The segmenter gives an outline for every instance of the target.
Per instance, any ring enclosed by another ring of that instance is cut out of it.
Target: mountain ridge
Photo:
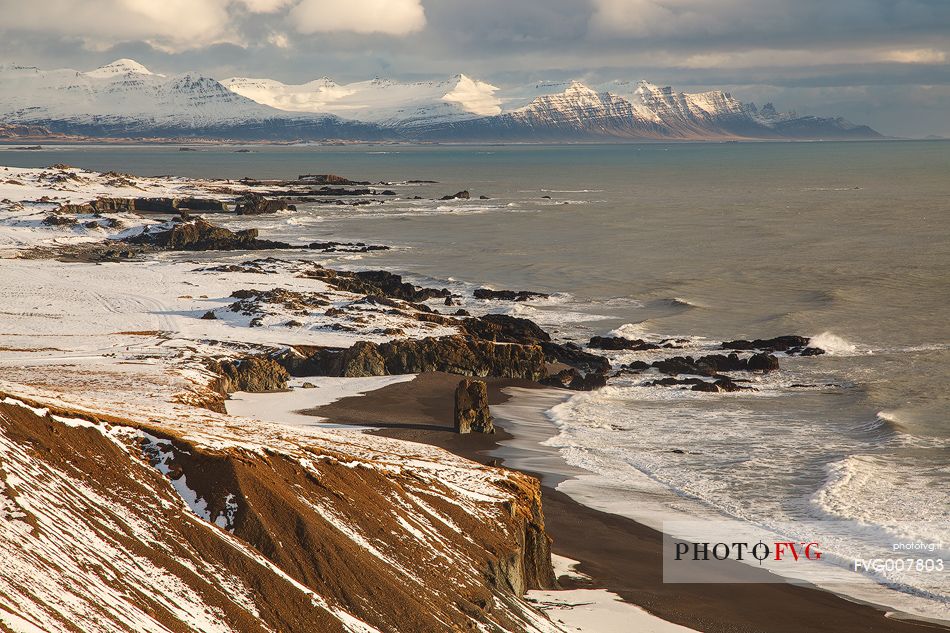
[[[53,133],[98,136],[199,137],[245,140],[319,140],[323,139],[425,141],[612,141],[758,139],[867,139],[884,137],[874,130],[838,117],[800,116],[793,112],[778,112],[770,102],[760,109],[754,103],[744,103],[721,89],[691,94],[647,82],[614,81],[592,86],[579,81],[543,82],[507,89],[461,74],[430,81],[401,81],[379,78],[342,85],[325,76],[302,84],[285,84],[274,79],[233,77],[219,81],[195,71],[169,75],[155,73],[133,59],[121,59],[87,72],[64,69],[46,71],[26,66],[0,65],[0,123],[7,125],[41,125]]]

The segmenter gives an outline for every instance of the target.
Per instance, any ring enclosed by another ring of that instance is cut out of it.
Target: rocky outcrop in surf
[[[474,291],[473,295],[476,299],[485,300],[498,300],[522,302],[534,299],[543,299],[550,298],[548,294],[537,292],[522,290],[518,291],[510,290],[495,290],[488,288],[479,288]]]
[[[648,386],[672,386],[685,385],[690,386],[692,391],[716,393],[726,392],[749,391],[756,391],[752,387],[740,385],[734,380],[727,376],[717,376],[715,380],[711,381],[707,381],[699,378],[686,378],[682,379],[678,378],[668,377],[645,383]]]
[[[652,366],[664,374],[676,375],[681,374],[689,374],[701,376],[716,376],[719,372],[728,371],[755,371],[766,372],[777,371],[779,367],[778,359],[773,355],[761,353],[755,354],[747,358],[741,358],[734,353],[727,356],[719,354],[703,356],[695,359],[690,356],[669,358],[653,362]]]
[[[811,339],[796,335],[787,335],[768,339],[740,340],[727,341],[722,343],[722,349],[741,350],[758,350],[768,352],[783,352],[789,355],[816,356],[826,353],[822,348],[808,346]]]
[[[572,367],[562,370],[542,380],[542,384],[549,386],[558,387],[579,391],[593,391],[607,386],[607,375],[603,373],[591,372],[585,374]]]
[[[238,200],[235,209],[236,215],[252,215],[273,214],[279,211],[289,210],[296,211],[296,207],[283,198],[271,199],[266,198],[261,194],[254,192],[249,192]]]

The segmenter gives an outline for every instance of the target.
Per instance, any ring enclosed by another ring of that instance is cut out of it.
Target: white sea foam
[[[846,452],[860,446],[878,450],[889,442],[903,447],[896,433],[868,433],[786,411],[777,412],[773,404],[788,396],[781,386],[784,379],[776,374],[756,378],[757,393],[707,394],[678,389],[636,387],[640,378],[626,377],[597,392],[578,394],[548,411],[559,432],[543,444],[557,449],[568,464],[592,473],[563,483],[559,488],[586,504],[654,525],[671,517],[726,515],[771,531],[790,525],[807,525],[815,533],[801,536],[821,540],[830,562],[843,568],[862,548],[861,534],[839,521],[859,521],[874,528],[877,537],[886,526],[902,536],[950,541],[950,515],[941,483],[950,480],[950,468],[921,467],[914,457],[857,456],[831,462],[827,475],[813,466],[836,452]],[[950,616],[938,598],[940,589],[932,575],[870,574],[871,585],[847,590],[868,600],[928,617],[945,618]],[[928,528],[899,532],[909,522],[943,526],[942,532]],[[619,330],[629,336],[636,327],[622,326]],[[894,588],[900,592],[877,586],[874,582]]]
[[[934,499],[927,491],[939,494],[943,482],[950,480],[950,467],[911,463],[893,456],[865,455],[852,455],[827,465],[827,482],[811,497],[811,502],[824,513],[834,517],[899,529],[903,526],[922,524],[945,527],[943,533],[915,534],[906,536],[950,543],[950,508],[942,503],[934,503]]]
[[[859,349],[857,345],[831,332],[826,331],[810,339],[809,345],[823,350],[830,355],[841,356],[849,356],[858,353]]]

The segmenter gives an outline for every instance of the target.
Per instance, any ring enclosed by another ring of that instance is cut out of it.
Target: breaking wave
[[[826,331],[810,339],[809,345],[823,350],[830,355],[848,356],[858,353],[858,346],[831,332]]]

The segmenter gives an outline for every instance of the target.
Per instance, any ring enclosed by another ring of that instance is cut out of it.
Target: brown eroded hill
[[[151,427],[138,422],[99,416],[16,395],[0,395],[0,630],[32,624],[46,631],[194,630],[199,631],[383,631],[552,630],[552,625],[520,601],[525,589],[554,583],[537,481],[519,473],[478,466],[437,449],[374,437],[318,431],[307,433],[263,425],[259,431],[221,417],[203,418],[201,426],[182,423]]]

